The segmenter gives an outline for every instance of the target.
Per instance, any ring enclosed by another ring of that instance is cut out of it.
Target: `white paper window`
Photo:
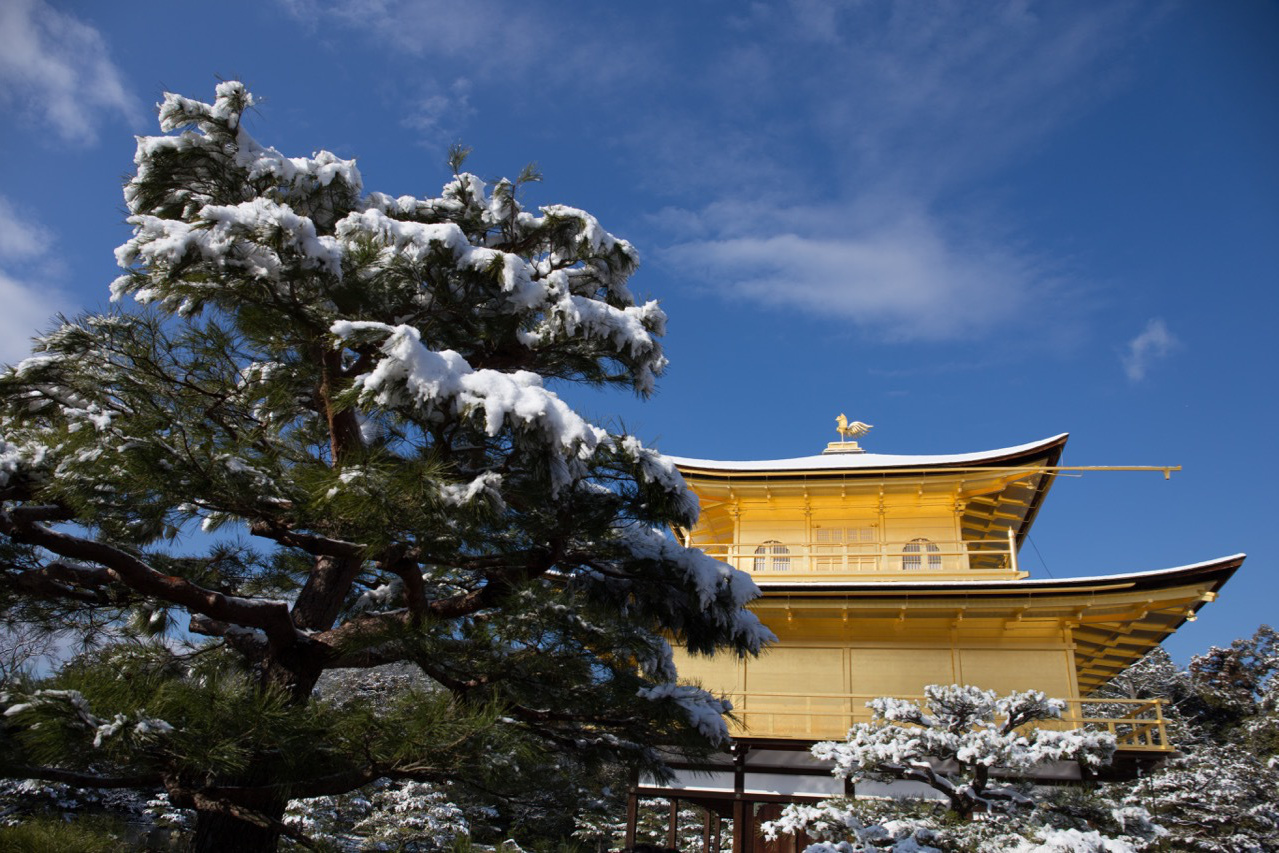
[[[929,570],[940,570],[942,564],[939,547],[926,538],[916,538],[907,543],[903,548],[902,567],[903,571],[921,571],[924,566],[924,554],[927,553],[927,566]]]
[[[789,554],[789,549],[776,540],[768,540],[755,549],[754,572],[784,572],[790,570],[790,556],[780,556]]]

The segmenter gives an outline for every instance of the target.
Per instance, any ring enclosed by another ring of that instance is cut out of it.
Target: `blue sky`
[[[1250,558],[1219,599],[1168,643],[1178,660],[1276,620],[1275,449],[1279,234],[1279,3],[698,2],[637,4],[359,0],[265,0],[259,3],[87,3],[4,0],[0,23],[0,361],[22,358],[25,338],[51,314],[102,306],[115,271],[112,250],[127,237],[119,185],[132,164],[133,135],[157,133],[153,106],[166,89],[208,100],[218,79],[242,78],[262,101],[251,131],[293,156],[324,148],[358,160],[369,190],[432,195],[446,179],[445,148],[458,139],[475,148],[467,167],[488,178],[514,174],[535,160],[547,177],[525,200],[582,206],[639,247],[646,261],[632,288],[660,299],[671,318],[666,345],[672,364],[654,400],[566,391],[580,408],[681,456],[763,458],[809,455],[825,445],[840,411],[877,427],[861,444],[886,453],[965,453],[1072,432],[1066,465],[1183,464],[1169,483],[1156,474],[1093,474],[1056,483],[1022,558],[1035,575],[1062,577],[1171,567],[1246,550]]]

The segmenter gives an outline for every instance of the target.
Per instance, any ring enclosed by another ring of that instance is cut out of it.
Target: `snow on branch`
[[[15,479],[21,474],[29,473],[33,468],[38,468],[44,460],[46,448],[41,445],[30,443],[10,443],[0,436],[0,488],[8,485],[11,480]]]
[[[152,740],[171,734],[175,728],[164,720],[149,716],[141,712],[131,716],[117,712],[109,721],[95,716],[84,696],[77,690],[38,689],[24,695],[10,692],[0,693],[0,705],[7,705],[2,715],[6,718],[33,713],[42,719],[55,720],[80,728],[93,735],[92,747],[101,748],[114,737],[127,737],[134,741]]]
[[[487,369],[474,370],[459,353],[451,350],[433,351],[422,344],[420,331],[408,325],[393,326],[374,322],[338,321],[330,330],[344,340],[369,331],[386,338],[381,347],[383,357],[372,371],[355,380],[363,401],[389,408],[404,405],[454,416],[482,413],[487,434],[497,436],[505,427],[530,428],[542,433],[552,457],[552,477],[557,491],[587,472],[582,463],[590,459],[601,445],[609,441],[606,431],[589,423],[552,392],[543,388],[541,375],[526,371],[505,372]]]
[[[638,694],[641,698],[655,702],[670,701],[677,705],[699,733],[714,745],[718,746],[729,742],[728,728],[723,715],[729,713],[733,707],[731,701],[719,698],[696,686],[672,682],[639,689]]]
[[[1094,768],[1109,762],[1116,746],[1114,735],[1082,729],[1066,730],[1033,727],[1036,722],[1059,719],[1065,703],[1048,699],[1039,691],[1014,692],[1002,698],[973,686],[926,686],[924,705],[885,697],[868,703],[873,712],[872,722],[854,725],[844,743],[822,742],[812,747],[814,756],[834,762],[834,774],[843,778],[887,780],[902,779],[924,782],[949,798],[952,810],[963,816],[997,807],[1029,804],[1027,799],[1011,785],[993,783],[990,771],[1023,774],[1046,763],[1073,760]],[[943,768],[957,766],[955,773]]]
[[[614,530],[635,559],[675,566],[693,587],[698,597],[696,607],[716,620],[733,638],[736,647],[753,654],[758,653],[764,645],[776,641],[776,637],[745,605],[760,595],[760,590],[749,575],[709,556],[697,549],[683,547],[659,530],[634,524],[617,524]]]

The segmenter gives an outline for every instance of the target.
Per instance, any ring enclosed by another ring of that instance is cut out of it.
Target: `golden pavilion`
[[[697,527],[676,532],[683,542],[750,574],[764,593],[751,606],[779,640],[756,660],[724,655],[708,658],[676,654],[681,678],[730,697],[735,707],[734,748],[704,764],[676,766],[675,782],[663,786],[641,779],[632,794],[629,823],[633,828],[637,797],[663,796],[696,804],[707,807],[706,849],[714,849],[716,815],[734,818],[733,851],[802,849],[802,839],[764,843],[753,829],[789,802],[817,801],[835,795],[912,795],[911,783],[849,787],[807,752],[816,740],[842,739],[851,724],[871,719],[865,702],[878,696],[920,697],[927,684],[971,684],[1001,692],[1036,689],[1068,701],[1065,726],[1095,726],[1117,735],[1116,773],[1133,772],[1172,753],[1158,699],[1107,700],[1108,716],[1095,714],[1087,695],[1159,644],[1215,596],[1245,558],[1242,554],[1172,569],[1065,579],[1032,579],[1019,561],[1019,551],[1057,475],[1080,470],[1154,470],[1169,475],[1176,467],[1079,468],[1060,465],[1067,435],[1004,449],[955,455],[913,456],[866,453],[854,439],[871,428],[840,416],[839,439],[817,456],[766,461],[724,461],[671,457],[702,504]],[[1076,764],[1049,770],[1052,779],[1080,778]]]

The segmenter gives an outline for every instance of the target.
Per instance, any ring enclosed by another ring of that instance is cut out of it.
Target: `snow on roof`
[[[1018,446],[974,453],[941,455],[912,455],[861,453],[835,453],[785,459],[767,460],[723,461],[663,455],[681,469],[757,472],[827,470],[845,470],[950,466],[996,461],[1029,453],[1063,442],[1069,434],[1064,433],[1050,438]]]
[[[770,583],[757,575],[753,578],[762,591],[778,588],[798,589],[805,586],[826,591],[844,588],[921,591],[951,588],[976,589],[1016,589],[1065,588],[1098,584],[1112,585],[1118,583],[1170,579],[1182,574],[1194,574],[1197,570],[1221,567],[1246,558],[1245,552],[1232,555],[1196,563],[1164,569],[1099,576],[1041,579],[995,580],[963,580],[893,581],[797,581]]]

